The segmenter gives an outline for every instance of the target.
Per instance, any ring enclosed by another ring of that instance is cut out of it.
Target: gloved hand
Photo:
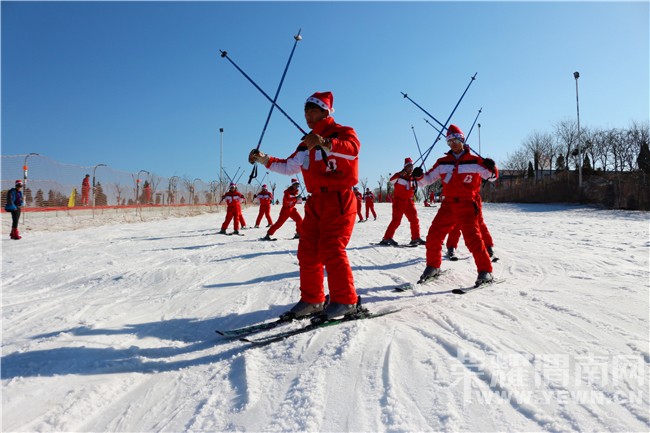
[[[327,151],[331,151],[332,145],[331,140],[314,133],[309,133],[311,134],[306,135],[303,140],[303,144],[310,150],[315,147],[319,146]]]
[[[415,167],[412,172],[412,176],[417,179],[418,178],[422,177],[424,173],[423,174],[423,169],[420,167]]]
[[[251,164],[259,163],[265,166],[268,162],[269,160],[269,156],[257,149],[253,149],[249,154],[249,158],[248,159]]]
[[[494,171],[495,167],[495,161],[489,158],[484,158],[483,161],[483,165],[487,168],[492,171]]]

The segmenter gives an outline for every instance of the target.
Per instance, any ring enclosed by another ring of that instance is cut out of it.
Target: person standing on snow
[[[373,215],[375,221],[377,217],[374,207],[374,194],[370,191],[369,187],[368,189],[367,187],[364,195],[363,198],[365,202],[366,218],[367,221],[368,219],[370,211]]]
[[[261,239],[267,241],[274,240],[270,237],[290,218],[293,219],[296,225],[296,231],[293,239],[299,239],[303,220],[295,205],[300,202],[299,192],[300,186],[298,179],[295,179],[291,179],[291,184],[284,192],[282,206],[277,221],[268,229],[266,236]]]
[[[493,160],[470,154],[469,146],[464,146],[464,135],[458,126],[451,124],[447,132],[447,142],[451,150],[436,162],[426,174],[422,174],[422,168],[417,168],[414,173],[419,185],[423,187],[441,179],[443,187],[442,193],[444,199],[429,229],[426,241],[426,267],[419,281],[423,282],[436,278],[440,273],[443,240],[456,224],[459,225],[467,247],[473,255],[478,274],[475,284],[477,286],[492,281],[492,263],[480,233],[479,222],[479,210],[477,199],[482,180],[495,181],[498,177],[498,170]]]
[[[234,228],[233,234],[239,234],[239,229],[241,209],[241,203],[245,201],[245,197],[238,191],[235,183],[230,183],[229,190],[222,197],[219,203],[226,201],[227,205],[226,217],[218,234],[227,234],[226,232],[231,220],[233,220]]]
[[[390,182],[395,183],[394,188],[392,206],[392,218],[381,242],[380,245],[397,246],[397,242],[392,239],[401,222],[403,216],[405,215],[410,224],[411,238],[410,245],[416,246],[425,244],[420,235],[420,229],[418,216],[414,201],[414,190],[413,163],[412,158],[405,158],[404,167],[401,171],[396,173],[390,178]]]
[[[6,211],[11,213],[12,221],[12,226],[10,234],[10,239],[18,240],[22,238],[18,229],[18,225],[21,213],[21,208],[24,204],[22,192],[23,182],[22,180],[15,180],[15,187],[10,189],[7,193],[5,209]]]
[[[259,211],[254,228],[259,228],[259,224],[260,224],[263,217],[266,217],[267,223],[267,227],[270,227],[273,223],[272,219],[270,214],[271,204],[273,200],[273,194],[267,189],[267,185],[263,184],[260,192],[254,196],[254,199],[257,198],[260,204]]]
[[[255,149],[249,154],[249,161],[263,164],[267,169],[289,175],[302,172],[307,190],[310,194],[305,206],[305,216],[302,226],[298,248],[301,300],[280,318],[289,319],[318,314],[324,320],[355,313],[358,299],[351,269],[346,252],[346,247],[354,229],[356,214],[356,199],[351,188],[358,183],[358,156],[361,144],[353,128],[337,124],[331,115],[333,111],[333,96],[331,92],[316,92],[305,101],[304,112],[306,122],[311,131],[287,159],[271,157]],[[325,309],[324,278],[326,269],[330,294],[330,301]]]
[[[91,188],[90,181],[90,175],[88,174],[87,173],[82,181],[82,189],[81,187],[82,192],[81,205],[84,206],[88,206],[89,204],[90,188]]]
[[[355,197],[356,197],[357,214],[359,218],[359,222],[363,222],[364,221],[362,213],[362,206],[363,196],[359,190],[358,187],[355,186],[353,189]]]

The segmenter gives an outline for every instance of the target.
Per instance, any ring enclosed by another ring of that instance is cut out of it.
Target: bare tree
[[[528,159],[532,159],[535,173],[535,179],[537,180],[543,177],[543,170],[547,165],[550,169],[552,166],[552,153],[554,149],[552,135],[535,131],[527,137],[523,144],[525,150],[530,158]]]
[[[529,156],[528,152],[524,149],[520,149],[511,154],[507,153],[507,159],[503,164],[501,170],[508,170],[520,173],[522,177],[526,174],[529,160]]]
[[[577,122],[573,120],[564,120],[555,124],[555,134],[557,141],[556,142],[565,158],[566,170],[570,169],[570,162],[572,159],[572,151],[577,148],[578,135]],[[574,156],[573,158],[574,162],[576,159]]]
[[[380,175],[378,182],[379,187],[378,196],[378,201],[381,202],[382,200],[382,192],[383,184],[384,184],[386,180],[383,175]]]

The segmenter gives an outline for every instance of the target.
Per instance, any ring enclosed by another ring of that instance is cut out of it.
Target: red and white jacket
[[[456,158],[452,151],[447,152],[445,156],[437,160],[433,167],[418,180],[418,186],[424,186],[434,183],[437,179],[441,179],[443,187],[442,194],[446,199],[473,199],[480,189],[481,184],[483,179],[493,182],[498,178],[498,170],[495,166],[494,172],[490,170],[483,165],[482,158],[469,152],[469,148],[466,146],[460,156]]]
[[[389,181],[394,183],[394,192],[393,194],[394,198],[411,199],[414,195],[414,188],[413,182],[415,179],[410,175],[404,175],[398,172],[391,177]]]
[[[374,198],[375,200],[374,194],[370,191],[369,191],[364,194],[363,198],[366,203],[374,203]]]
[[[301,202],[299,195],[299,191],[289,186],[284,192],[282,206],[289,209],[295,207],[296,203]]]
[[[240,206],[240,202],[245,202],[245,197],[240,192],[235,190],[236,191],[229,191],[225,193],[222,197],[221,201],[226,201],[228,207],[233,207]]]
[[[302,172],[306,189],[310,193],[316,193],[349,189],[358,183],[358,153],[361,145],[354,129],[337,124],[331,116],[318,121],[312,132],[326,138],[330,138],[332,142],[332,149],[325,153],[327,161],[323,162],[323,152],[319,149],[314,149],[310,151],[301,143],[296,150],[286,159],[270,157],[266,166],[269,170],[287,175],[292,175]]]
[[[271,192],[267,191],[266,192],[262,191],[255,196],[258,200],[261,205],[270,205],[273,199],[273,195]]]

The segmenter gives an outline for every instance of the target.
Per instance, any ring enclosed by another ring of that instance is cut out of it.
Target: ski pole
[[[228,56],[226,51],[220,50],[222,58],[225,58],[251,82],[279,111],[304,135],[308,135],[285,111],[263,90]]]
[[[278,87],[275,94],[271,107],[268,114],[256,148],[258,151],[261,146],[262,141],[266,130],[271,118],[273,111],[287,72],[293,56],[297,43],[303,38],[300,36],[301,30],[299,28],[298,34],[294,37],[295,41],[293,47],[286,65]],[[257,164],[254,164],[248,182],[249,185],[253,178],[257,178]]]
[[[423,165],[426,160],[445,129],[447,128],[446,126],[449,122],[453,116],[460,103],[463,99],[469,88],[473,82],[476,78],[477,72],[471,78],[469,83],[450,114],[444,124],[441,124],[443,130],[438,131],[438,135],[429,149],[425,152],[422,163]],[[435,118],[423,109],[418,105],[423,111],[433,119],[440,124]]]
[[[413,125],[411,126],[416,143],[420,155],[420,159],[422,158],[422,154],[418,140],[414,129]],[[426,171],[426,167],[423,162],[424,171]]]

